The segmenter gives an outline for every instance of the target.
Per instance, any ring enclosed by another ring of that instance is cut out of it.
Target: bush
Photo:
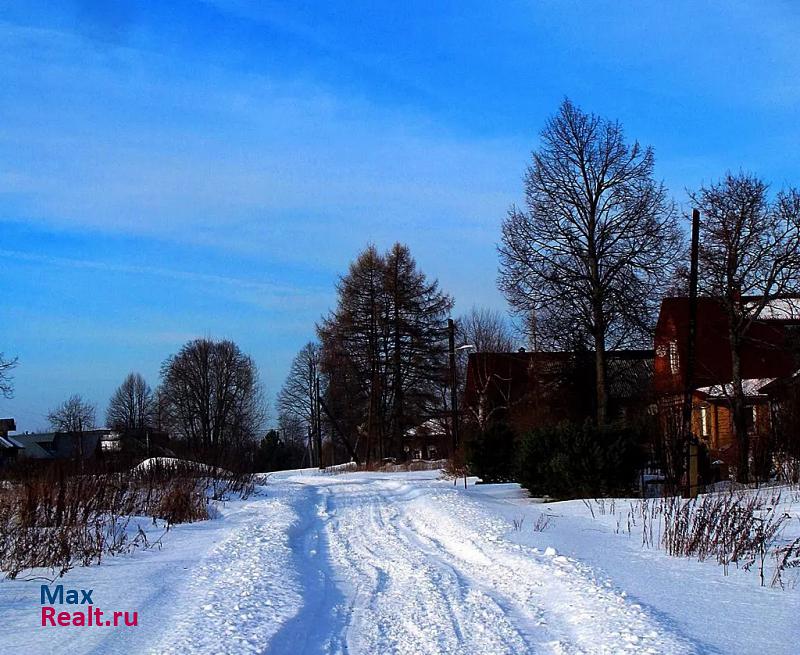
[[[466,438],[466,456],[470,472],[488,483],[513,481],[515,477],[517,447],[515,435],[508,425],[501,423],[494,423],[486,431],[477,431]]]
[[[595,497],[628,491],[633,487],[641,460],[637,436],[632,430],[608,427],[600,430],[588,422],[582,425],[564,423],[557,426],[534,430],[523,437],[520,452],[518,474],[519,483],[533,494],[562,498]]]

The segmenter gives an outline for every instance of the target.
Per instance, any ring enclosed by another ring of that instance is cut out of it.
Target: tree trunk
[[[607,421],[607,409],[608,401],[606,380],[607,376],[607,367],[605,337],[605,329],[602,308],[595,307],[594,312],[595,335],[594,333],[595,355],[596,399],[596,420],[598,427],[602,427],[606,425]]]
[[[739,339],[732,332],[730,336],[731,342],[732,385],[731,404],[731,409],[733,428],[738,448],[737,482],[744,483],[749,482],[749,436],[747,428],[745,398],[742,381],[740,348]]]

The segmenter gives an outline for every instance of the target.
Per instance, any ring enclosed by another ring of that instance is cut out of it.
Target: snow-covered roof
[[[754,378],[741,380],[745,396],[762,396],[760,389],[776,379],[774,378]],[[733,393],[733,388],[732,383],[726,383],[724,384],[714,385],[698,388],[697,391],[705,394],[710,397],[730,397]]]
[[[0,447],[10,449],[21,449],[25,447],[10,437],[6,437],[0,436]]]
[[[422,435],[437,436],[445,435],[447,433],[438,419],[429,419],[419,425],[408,429],[404,434],[408,437],[413,437],[422,434]]]
[[[760,313],[758,318],[768,320],[800,320],[800,298],[788,298],[784,299],[775,299],[768,302]],[[746,307],[750,308],[755,305],[755,301],[746,302]]]

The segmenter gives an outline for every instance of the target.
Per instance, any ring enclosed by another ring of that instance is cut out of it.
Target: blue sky
[[[499,225],[510,203],[520,200],[523,171],[546,118],[566,95],[583,108],[621,120],[629,136],[656,148],[656,172],[681,204],[688,189],[740,168],[755,171],[779,186],[800,181],[800,60],[797,56],[800,5],[790,2],[337,2],[146,2],[25,2],[0,3],[0,351],[19,356],[14,400],[0,400],[0,415],[15,416],[20,430],[43,428],[48,409],[73,392],[82,393],[104,411],[107,397],[129,370],[140,370],[155,387],[161,361],[192,336],[230,337],[256,358],[269,396],[277,392],[294,352],[314,335],[314,322],[332,306],[336,277],[366,243],[408,242],[422,268],[456,298],[459,312],[474,304],[506,308],[495,287]]]

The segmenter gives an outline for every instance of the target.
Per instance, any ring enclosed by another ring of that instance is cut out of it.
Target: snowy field
[[[581,501],[537,505],[515,485],[457,486],[438,479],[438,473],[347,473],[333,476],[296,472],[271,475],[255,496],[222,506],[217,520],[174,527],[164,538],[162,547],[111,559],[96,567],[75,569],[59,580],[66,588],[91,589],[94,606],[107,611],[138,611],[137,627],[41,627],[40,579],[0,582],[0,653],[266,653],[270,654],[337,653],[476,653],[629,653],[786,654],[800,652],[800,590],[760,588],[757,575],[736,571],[725,577],[718,564],[667,557],[662,551],[642,548],[640,535],[620,531],[615,515],[593,516]]]

